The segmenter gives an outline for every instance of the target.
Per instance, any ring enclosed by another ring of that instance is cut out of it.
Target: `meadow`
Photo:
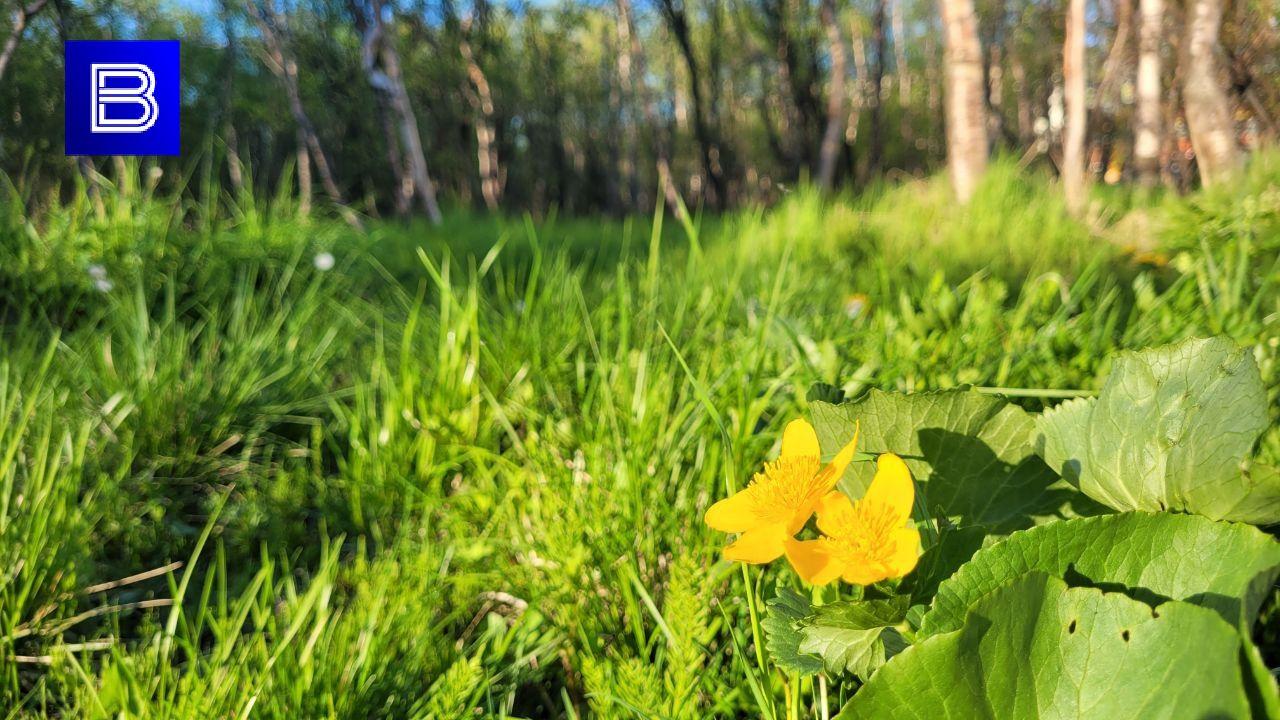
[[[103,191],[100,208],[79,188],[36,198],[16,179],[3,181],[0,226],[0,703],[7,717],[144,718],[832,718],[863,681],[837,672],[803,673],[761,647],[780,599],[836,600],[855,590],[810,591],[783,564],[748,568],[720,559],[726,536],[703,523],[704,513],[777,453],[784,425],[831,399],[965,387],[1035,413],[1101,390],[1119,351],[1222,335],[1253,357],[1266,389],[1267,427],[1255,449],[1260,462],[1280,463],[1280,156],[1258,155],[1239,183],[1185,196],[1094,187],[1084,220],[1068,214],[1053,181],[999,161],[967,207],[953,203],[944,177],[898,180],[856,197],[826,198],[802,187],[771,208],[677,218],[506,217],[450,211],[440,227],[372,220],[358,233],[337,219],[299,218],[294,198],[159,191],[145,168],[134,167],[136,183]],[[1280,666],[1280,594],[1265,586],[1252,638],[1266,667]]]

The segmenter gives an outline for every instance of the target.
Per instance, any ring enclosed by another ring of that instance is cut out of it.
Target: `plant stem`
[[[746,590],[749,613],[751,623],[752,639],[758,667],[764,676],[768,673],[763,653],[759,616],[756,599],[755,587],[751,579],[749,566],[743,562],[741,566]]]
[[[1012,397],[1047,398],[1070,398],[1093,397],[1098,394],[1096,390],[1073,389],[1011,388],[1007,387],[974,386],[973,390],[986,394],[997,394]]]
[[[829,713],[827,691],[827,681],[824,672],[818,675],[819,698],[820,720],[829,720]]]

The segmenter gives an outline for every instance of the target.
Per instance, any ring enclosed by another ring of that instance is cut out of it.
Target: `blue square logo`
[[[149,41],[67,41],[64,48],[65,155],[162,155],[175,156],[180,154],[180,44],[177,40]]]

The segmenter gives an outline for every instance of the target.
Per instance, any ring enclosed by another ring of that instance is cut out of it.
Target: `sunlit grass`
[[[716,559],[721,538],[700,523],[704,510],[774,451],[784,423],[804,411],[808,387],[822,381],[855,395],[871,387],[911,390],[961,385],[1090,391],[1112,350],[1222,332],[1253,348],[1273,397],[1279,384],[1277,258],[1275,177],[1257,169],[1241,199],[1211,196],[1153,201],[1169,263],[1135,260],[1107,237],[1112,220],[1086,224],[1067,219],[1052,182],[998,164],[970,208],[954,207],[937,180],[909,182],[858,200],[829,200],[800,189],[775,209],[696,219],[695,234],[666,218],[607,220],[450,216],[441,228],[376,222],[365,237],[325,218],[299,219],[289,199],[226,198],[204,206],[135,189],[104,194],[105,217],[83,197],[52,205],[11,192],[0,213],[0,524],[0,703],[17,715],[83,717],[461,717],[473,708],[495,717],[820,717],[819,696],[835,709],[852,688],[796,683],[757,664],[741,572]],[[745,575],[770,595],[774,572]],[[102,585],[158,568],[168,572],[118,585]],[[319,252],[333,253],[333,269],[316,267]]]

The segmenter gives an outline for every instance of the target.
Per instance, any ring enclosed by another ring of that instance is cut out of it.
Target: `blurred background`
[[[206,176],[217,189],[296,192],[305,204],[317,196],[367,215],[438,215],[438,205],[516,211],[620,214],[652,210],[656,198],[715,210],[773,201],[800,182],[859,190],[896,175],[925,173],[951,162],[965,184],[989,151],[1064,175],[1069,193],[1086,178],[1110,184],[1140,181],[1185,191],[1238,163],[1240,155],[1275,137],[1280,106],[1280,40],[1275,3],[1268,0],[1077,0],[1067,3],[1022,0],[626,0],[573,2],[456,0],[4,0],[0,36],[0,170],[23,181],[35,195],[56,191],[77,173],[94,181],[123,177],[121,163],[105,157],[70,162],[62,154],[61,42],[66,39],[181,39],[184,84],[183,157],[160,162],[167,185]],[[949,121],[957,141],[946,142]]]

